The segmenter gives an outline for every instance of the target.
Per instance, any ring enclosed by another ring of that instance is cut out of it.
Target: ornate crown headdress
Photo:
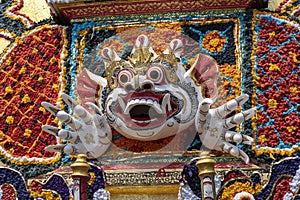
[[[128,60],[121,59],[117,54],[117,53],[110,48],[104,48],[102,52],[102,57],[105,63],[106,67],[106,71],[109,87],[112,89],[117,86],[117,80],[116,82],[118,72],[123,69],[128,69],[132,70],[135,74],[139,74],[143,75],[147,70],[150,67],[151,63],[157,63],[159,62],[168,65],[165,72],[167,77],[170,82],[175,82],[176,78],[175,73],[177,69],[180,62],[180,55],[182,47],[182,43],[179,39],[174,40],[170,43],[169,48],[161,54],[159,55],[156,54],[150,45],[149,38],[145,35],[140,35],[136,40],[135,46],[132,51],[131,55],[127,58]]]

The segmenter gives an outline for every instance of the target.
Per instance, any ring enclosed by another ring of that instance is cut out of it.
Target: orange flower
[[[218,52],[222,51],[226,42],[226,38],[221,36],[219,32],[215,31],[211,32],[210,32],[205,35],[202,41],[202,47],[206,49],[211,52]]]

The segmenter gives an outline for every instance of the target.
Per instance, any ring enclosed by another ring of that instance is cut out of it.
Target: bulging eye
[[[147,78],[154,82],[155,83],[161,83],[163,79],[163,70],[158,66],[154,66],[150,68],[149,69],[147,72]]]
[[[127,83],[130,82],[133,77],[133,76],[132,72],[126,69],[127,70],[123,70],[118,73],[118,83],[122,86],[123,86]]]

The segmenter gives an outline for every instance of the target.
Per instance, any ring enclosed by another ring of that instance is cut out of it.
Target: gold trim
[[[136,185],[128,186],[106,186],[106,189],[112,194],[177,194],[179,190],[179,184],[175,184],[177,185],[165,185],[151,186],[153,185],[145,186],[134,186]]]

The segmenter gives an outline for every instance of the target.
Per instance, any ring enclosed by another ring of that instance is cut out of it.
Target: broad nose
[[[125,89],[127,92],[132,91],[149,90],[153,89],[154,85],[154,84],[151,80],[147,79],[146,78],[145,76],[137,75],[135,75],[131,81],[125,84]]]

